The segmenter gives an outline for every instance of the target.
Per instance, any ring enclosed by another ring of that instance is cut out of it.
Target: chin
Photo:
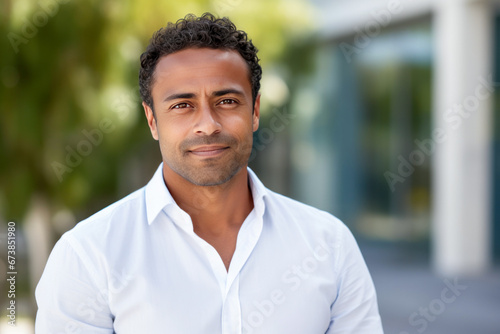
[[[187,173],[187,175],[181,175],[188,181],[198,186],[218,186],[224,184],[228,182],[241,170],[242,166],[235,168],[229,168],[225,170],[218,169],[209,171],[197,170],[191,173]]]

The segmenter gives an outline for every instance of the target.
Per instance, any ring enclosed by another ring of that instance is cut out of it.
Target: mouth
[[[230,148],[228,146],[216,145],[209,145],[205,146],[201,146],[191,150],[188,150],[188,152],[194,155],[202,157],[212,157],[217,156],[225,152],[225,151]]]

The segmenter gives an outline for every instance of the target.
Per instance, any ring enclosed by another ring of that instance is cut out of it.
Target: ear
[[[258,127],[259,129],[260,111],[260,100],[261,96],[259,93],[258,96],[256,98],[253,110],[253,116],[252,114],[253,120],[253,132],[257,131]]]
[[[153,111],[150,106],[143,101],[142,103],[150,130],[153,138],[158,141],[158,134],[156,120]]]

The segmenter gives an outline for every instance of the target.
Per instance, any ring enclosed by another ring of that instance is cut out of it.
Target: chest
[[[115,333],[124,334],[143,332],[152,333],[166,332],[171,333],[205,333],[238,334],[298,333],[323,334],[327,332],[330,321],[330,307],[335,297],[333,293],[334,287],[325,285],[325,279],[316,273],[293,271],[265,270],[255,267],[249,267],[238,276],[226,296],[222,296],[219,284],[210,270],[203,270],[200,266],[196,275],[179,274],[153,278],[154,273],[140,273],[134,277],[127,287],[113,295],[112,311],[115,316]],[[262,268],[268,267],[262,262]],[[151,283],[152,278],[156,283]]]
[[[227,271],[228,271],[230,263],[236,248],[237,239],[238,235],[238,231],[237,230],[231,231],[220,235],[215,235],[199,231],[195,231],[198,236],[205,241],[215,249],[220,257]]]
[[[309,247],[275,237],[270,240],[261,237],[254,246],[240,242],[235,254],[237,235],[223,238],[206,238],[207,245],[185,238],[171,230],[169,242],[154,239],[144,247],[149,250],[142,261],[130,261],[132,267],[122,268],[129,280],[118,289],[111,291],[111,309],[115,317],[115,332],[121,334],[144,332],[164,332],[167,328],[169,333],[216,333],[231,334],[300,333],[325,334],[330,323],[330,307],[336,297],[337,288],[327,259],[316,260]],[[227,268],[234,257],[230,272],[219,271],[212,265],[216,262],[214,248]],[[237,268],[237,276],[230,282],[231,272]],[[247,256],[239,256],[247,251]]]

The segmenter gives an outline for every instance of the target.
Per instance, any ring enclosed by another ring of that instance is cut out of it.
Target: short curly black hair
[[[248,38],[246,33],[241,30],[237,30],[236,26],[227,18],[217,18],[210,13],[204,13],[200,18],[192,14],[187,14],[183,19],[179,19],[176,23],[170,23],[164,28],[160,29],[154,33],[146,50],[140,57],[141,67],[139,73],[139,82],[141,98],[144,102],[154,110],[151,92],[154,81],[154,72],[159,59],[163,56],[188,48],[207,48],[233,50],[238,51],[248,65],[249,69],[249,78],[251,83],[253,103],[254,104],[260,88],[260,80],[262,75],[262,71],[257,54],[258,50]]]

